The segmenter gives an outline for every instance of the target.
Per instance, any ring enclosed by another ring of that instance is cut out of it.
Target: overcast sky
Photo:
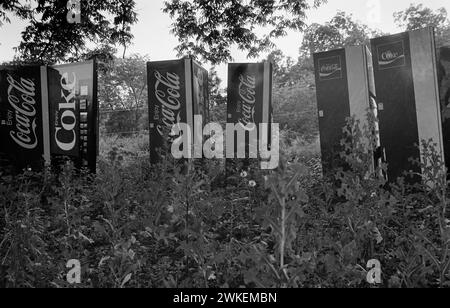
[[[450,12],[450,0],[429,0],[412,2],[411,0],[328,0],[328,3],[317,9],[313,9],[308,12],[308,24],[316,22],[321,23],[328,21],[335,15],[338,10],[353,14],[356,19],[368,25],[372,28],[376,28],[385,32],[394,33],[400,31],[394,26],[393,13],[405,9],[412,3],[421,3],[433,9],[444,7]],[[136,0],[139,17],[139,22],[133,27],[132,31],[135,37],[133,46],[129,49],[129,53],[137,53],[149,55],[152,60],[164,60],[176,58],[174,48],[177,44],[177,39],[169,33],[171,21],[168,15],[163,13],[162,9],[164,0]],[[19,45],[21,32],[26,24],[17,20],[12,20],[12,24],[7,24],[0,28],[0,62],[11,60],[14,55],[13,47]],[[277,45],[286,55],[297,58],[303,35],[297,32],[291,32],[288,36],[276,41]],[[247,60],[244,53],[233,50],[234,61],[239,62],[249,61],[253,62],[258,60]],[[219,67],[220,76],[226,81],[226,65]]]

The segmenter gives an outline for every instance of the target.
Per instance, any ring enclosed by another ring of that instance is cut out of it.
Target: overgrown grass
[[[408,185],[401,179],[388,187],[377,171],[368,175],[365,166],[371,153],[358,145],[357,135],[342,154],[350,167],[324,179],[306,163],[312,159],[318,161],[317,144],[309,145],[297,137],[283,142],[285,158],[278,171],[264,172],[253,168],[245,173],[237,169],[226,178],[221,161],[195,162],[196,167],[185,167],[175,162],[165,162],[157,167],[148,165],[147,136],[141,136],[132,140],[109,138],[102,141],[98,176],[77,173],[68,163],[61,174],[44,173],[34,174],[27,172],[19,176],[0,175],[0,287],[73,287],[66,282],[67,260],[78,259],[82,265],[82,280],[78,287],[375,287],[367,283],[367,262],[372,259],[380,260],[383,273],[381,287],[445,287],[449,285],[448,269],[450,262],[449,246],[448,193],[443,166],[430,144],[425,144],[432,167],[425,169],[427,185]]]

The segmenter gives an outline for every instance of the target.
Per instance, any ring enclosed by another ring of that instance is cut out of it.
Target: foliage
[[[273,39],[285,35],[287,29],[302,30],[305,25],[305,11],[310,8],[308,1],[300,0],[276,0],[265,1],[253,0],[245,2],[229,0],[200,1],[171,0],[165,2],[164,12],[169,14],[174,21],[172,31],[180,41],[177,51],[181,55],[187,54],[198,56],[214,64],[219,64],[231,60],[231,49],[235,44],[240,49],[248,52],[248,57],[256,58],[261,52],[273,47]],[[258,35],[258,27],[266,27],[265,35]],[[314,0],[314,6],[318,6],[325,1],[319,0]]]
[[[107,133],[122,132],[131,132],[138,131],[141,120],[145,118],[148,97],[147,90],[147,84],[146,63],[149,59],[145,56],[136,55],[132,55],[123,59],[114,58],[106,67],[106,71],[101,71],[99,77],[99,98],[100,108],[111,111],[108,115],[109,117],[105,124]]]
[[[352,16],[340,11],[328,22],[322,25],[314,23],[306,29],[300,52],[300,54],[307,57],[312,55],[313,53],[340,48],[346,46],[367,44],[371,38],[383,35],[379,31],[370,29],[368,26],[354,20]]]
[[[267,61],[273,63],[273,77],[276,84],[281,86],[286,85],[292,85],[298,81],[299,77],[294,75],[294,69],[295,61],[291,58],[285,56],[281,50],[277,49],[270,53],[267,57]]]
[[[226,113],[226,98],[225,91],[221,88],[222,81],[217,72],[215,67],[211,67],[209,71],[208,77],[209,95],[209,99],[210,113],[211,117],[210,122],[222,123],[224,116]]]
[[[137,22],[137,17],[134,0],[82,1],[81,18],[81,23],[67,23],[67,1],[27,1],[7,0],[0,3],[0,17],[3,21],[11,22],[7,14],[11,14],[29,23],[22,35],[22,40],[17,49],[20,55],[19,59],[29,62],[55,63],[72,58],[78,59],[81,54],[85,53],[90,42],[97,44],[107,44],[113,46],[118,44],[125,47],[130,44],[133,37],[130,26]]]
[[[438,47],[450,44],[450,23],[446,9],[442,7],[435,11],[421,4],[411,4],[410,7],[402,11],[394,13],[395,22],[398,26],[403,28],[408,31],[419,29],[429,26],[434,27],[436,31],[436,38]]]
[[[394,13],[395,23],[400,26],[405,28],[409,31],[431,26],[438,28],[442,28],[448,25],[447,10],[443,7],[434,12],[429,8],[426,7],[422,4],[411,4],[409,8],[405,9],[406,10]]]
[[[103,151],[97,177],[77,172],[68,163],[59,174],[48,171],[38,174],[27,171],[19,176],[0,175],[0,269],[0,285],[6,287],[255,287],[373,287],[366,282],[367,260],[378,259],[382,266],[382,287],[445,287],[449,285],[449,229],[447,182],[443,166],[433,144],[425,141],[422,145],[424,151],[423,184],[408,185],[403,177],[388,187],[378,169],[368,173],[366,165],[373,155],[363,140],[371,136],[370,128],[359,129],[359,123],[352,120],[343,132],[352,136],[344,138],[342,157],[347,167],[326,178],[319,177],[302,157],[294,157],[296,150],[290,151],[290,157],[274,172],[262,172],[253,167],[243,173],[239,167],[225,177],[222,163],[218,161],[196,161],[186,164],[167,161],[155,167],[148,164],[148,136],[136,137],[136,148],[129,147],[129,140],[104,140],[111,151]],[[66,264],[69,259],[79,259],[82,265],[82,284],[71,286],[65,281]]]
[[[281,128],[284,130],[292,131],[302,135],[303,138],[307,141],[314,140],[318,134],[318,125],[317,112],[316,95],[313,88],[303,86],[297,83],[296,85],[277,88],[274,92],[273,96],[274,116],[275,123],[279,123]]]

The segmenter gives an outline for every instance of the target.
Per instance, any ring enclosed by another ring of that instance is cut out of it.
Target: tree
[[[180,43],[176,49],[180,55],[188,54],[195,56],[199,56],[213,64],[217,64],[232,60],[230,48],[236,44],[239,49],[247,52],[249,58],[257,57],[261,52],[273,47],[273,39],[285,35],[287,29],[302,30],[305,25],[305,11],[310,8],[310,1],[306,0],[250,0],[246,1],[226,0],[171,0],[165,2],[164,12],[169,14],[174,21],[172,31],[178,38]],[[258,35],[258,27],[266,27],[266,34]],[[315,0],[313,6],[318,6],[326,0]]]
[[[300,51],[301,56],[306,57],[310,57],[313,53],[340,48],[346,46],[368,44],[371,38],[383,35],[380,31],[371,29],[366,25],[354,20],[352,14],[348,15],[344,12],[338,12],[330,21],[322,25],[314,23],[306,30]]]
[[[100,74],[99,81],[99,97],[100,107],[110,111],[110,117],[109,125],[112,130],[107,132],[114,132],[114,130],[125,131],[135,131],[139,129],[140,121],[145,114],[148,98],[147,89],[146,64],[149,59],[145,56],[133,55],[124,59],[115,59],[108,70]],[[112,125],[114,121],[121,123]]]
[[[30,62],[53,63],[66,60],[71,57],[78,58],[88,50],[87,46],[89,42],[100,45],[104,44],[115,45],[120,44],[125,49],[133,37],[130,31],[130,26],[138,20],[135,11],[135,0],[105,0],[101,1],[91,0],[81,0],[81,23],[69,23],[67,19],[67,1],[37,0],[4,0],[0,5],[0,21],[5,22],[10,22],[8,14],[30,22],[22,34],[22,40],[17,49],[21,59]]]
[[[221,87],[222,80],[219,77],[215,67],[211,67],[209,71],[208,77],[209,95],[209,102],[211,119],[209,120],[212,122],[222,122],[226,113],[226,104],[227,100],[223,90]]]
[[[290,57],[286,57],[280,49],[276,49],[268,55],[267,60],[273,64],[273,74],[274,80],[277,85],[283,85],[287,84],[292,83],[291,73],[292,69],[295,64],[294,60]]]
[[[412,4],[406,10],[394,13],[395,23],[400,27],[408,31],[419,29],[429,26],[435,27],[436,33],[436,39],[438,47],[450,44],[450,23],[448,19],[448,14],[446,8],[441,8],[435,11],[423,6],[423,4]]]

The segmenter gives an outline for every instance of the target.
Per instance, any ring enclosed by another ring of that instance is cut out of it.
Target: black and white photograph
[[[161,302],[177,306],[255,305],[288,307],[299,289],[429,289],[450,288],[450,71],[450,2],[445,0],[0,0],[0,289],[144,289]]]

